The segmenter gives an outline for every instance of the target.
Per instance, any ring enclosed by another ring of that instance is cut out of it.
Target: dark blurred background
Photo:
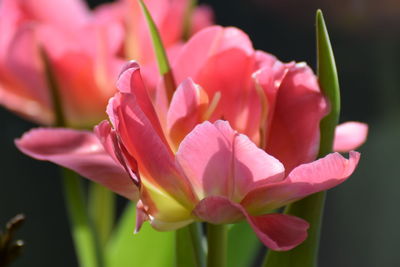
[[[297,1],[285,0],[234,0],[226,1],[210,0],[199,2],[208,4],[215,10],[217,24],[237,26],[249,34],[256,48],[268,51],[284,61],[305,61],[315,69],[315,51],[314,18],[316,9],[321,8],[324,12],[336,58],[342,93],[342,121],[355,120],[367,122],[371,127],[368,142],[360,149],[362,157],[358,170],[345,184],[328,192],[320,252],[320,267],[353,266],[373,267],[380,266],[400,266],[399,242],[400,238],[400,212],[397,205],[400,201],[400,185],[398,152],[400,148],[400,41],[400,0],[338,0],[334,1],[308,0]],[[71,238],[69,233],[58,169],[51,164],[33,160],[21,154],[13,145],[13,140],[27,130],[35,126],[0,108],[0,120],[4,123],[0,132],[0,159],[1,165],[0,200],[0,224],[4,225],[7,220],[18,212],[26,213],[27,221],[18,236],[25,240],[26,246],[23,256],[12,266],[76,266]],[[102,1],[89,1],[92,7]]]

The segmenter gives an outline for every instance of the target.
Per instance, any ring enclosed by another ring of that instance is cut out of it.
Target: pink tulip
[[[153,227],[159,230],[173,230],[184,226],[194,221],[204,221],[215,224],[232,223],[246,219],[264,244],[274,250],[288,250],[300,244],[307,236],[308,223],[301,219],[291,216],[271,213],[276,209],[314,193],[331,188],[343,182],[352,174],[359,160],[359,152],[350,152],[349,160],[337,153],[332,153],[321,159],[307,163],[292,166],[289,160],[289,167],[257,146],[251,138],[231,128],[232,122],[239,124],[234,118],[229,117],[230,121],[216,119],[214,123],[207,121],[198,124],[184,136],[172,140],[165,134],[164,125],[159,119],[143,83],[138,65],[132,63],[126,66],[120,77],[117,85],[119,92],[110,100],[107,110],[111,123],[104,121],[96,127],[95,132],[104,148],[102,149],[92,133],[59,129],[40,129],[29,132],[15,142],[21,151],[35,158],[51,161],[72,169],[111,188],[116,192],[132,199],[139,190],[140,194],[138,206],[138,229],[144,220],[149,220]],[[190,80],[184,80],[175,94],[168,112],[173,112],[174,101],[181,98],[181,105],[176,104],[175,115],[188,114],[178,129],[185,128],[186,123],[191,124],[193,118],[201,118],[202,111],[208,108],[205,92]],[[296,96],[307,89],[306,85],[313,84],[302,75],[296,77],[297,73],[303,74],[305,70],[298,66],[291,70],[295,72],[284,89],[296,82],[303,85],[300,89],[294,90]],[[124,169],[126,174],[109,176],[101,171],[111,169],[113,175]],[[317,90],[317,104],[324,99]],[[238,112],[232,103],[229,110]],[[287,98],[291,99],[288,95],[281,93]],[[225,110],[216,111],[224,114]],[[288,116],[294,116],[292,111]],[[176,145],[178,139],[182,140]],[[94,152],[98,158],[93,157]]]
[[[25,117],[40,123],[49,125],[54,123],[54,118],[51,95],[48,88],[46,75],[44,71],[43,60],[39,51],[43,49],[49,55],[51,67],[56,79],[66,119],[69,126],[86,127],[96,124],[105,117],[104,110],[108,99],[116,92],[114,83],[125,58],[136,59],[144,65],[148,84],[154,85],[158,77],[153,70],[155,65],[147,26],[135,0],[123,0],[101,6],[91,12],[82,0],[1,0],[0,8],[0,104]],[[147,4],[154,17],[169,51],[173,53],[179,48],[183,33],[184,13],[190,0],[147,0]],[[191,33],[211,23],[211,11],[203,7],[194,11]]]
[[[179,85],[171,102],[167,104],[164,87],[159,85],[155,105],[163,126],[174,148],[178,148],[181,141],[197,124],[205,120],[215,121],[222,118],[230,122],[233,129],[247,135],[250,139],[282,162],[289,171],[298,165],[312,161],[316,158],[319,146],[319,126],[321,119],[328,113],[329,105],[319,87],[317,78],[305,63],[282,63],[273,56],[262,51],[255,51],[248,36],[237,28],[214,26],[205,29],[191,38],[174,61],[172,70]],[[347,123],[338,129],[337,139],[334,148],[341,152],[353,150],[365,141],[367,134],[367,126],[362,123]]]

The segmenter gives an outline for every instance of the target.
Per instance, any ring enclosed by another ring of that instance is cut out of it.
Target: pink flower
[[[0,104],[30,119],[43,124],[54,124],[54,117],[52,103],[42,59],[39,51],[42,47],[49,56],[52,69],[56,78],[62,101],[62,106],[69,126],[80,127],[88,127],[105,118],[104,111],[107,101],[115,92],[114,82],[126,58],[134,58],[142,63],[148,71],[147,79],[149,84],[153,86],[159,75],[150,74],[154,68],[153,57],[147,26],[135,0],[123,0],[101,6],[91,12],[82,0],[2,0],[0,6]],[[179,48],[183,33],[183,18],[186,7],[190,1],[186,0],[148,0],[147,3],[161,31],[162,36],[171,54]],[[211,23],[211,13],[207,8],[196,9],[193,18],[191,33]]]
[[[236,123],[236,118],[229,118],[230,122],[216,119],[213,123],[208,121],[198,124],[183,137],[176,147],[176,141],[170,141],[163,128],[142,81],[138,65],[133,63],[127,65],[120,77],[117,85],[119,92],[110,100],[107,110],[112,126],[108,121],[104,121],[96,127],[95,132],[100,142],[91,133],[59,129],[47,129],[31,130],[15,143],[25,153],[38,159],[51,161],[72,169],[111,188],[115,191],[131,199],[136,197],[139,190],[138,217],[137,229],[144,220],[149,220],[153,227],[159,230],[170,230],[179,228],[198,220],[215,224],[232,223],[246,219],[264,244],[274,250],[288,250],[300,244],[307,236],[308,223],[301,219],[286,215],[271,213],[276,209],[314,193],[331,188],[343,182],[354,171],[359,159],[359,152],[350,152],[349,160],[337,153],[330,154],[319,160],[294,166],[285,164],[258,147],[250,138],[231,128],[232,120]],[[176,110],[187,111],[196,99],[194,113],[184,118],[202,118],[195,112],[204,110],[203,92],[190,80],[185,80],[175,94],[169,109],[173,109],[173,103],[182,93],[182,105],[178,105]],[[112,170],[111,176],[102,170]],[[307,82],[293,78],[294,81]],[[227,106],[236,112],[234,107]]]
[[[155,103],[163,127],[167,133],[168,138],[176,150],[184,137],[199,123],[205,120],[215,121],[222,118],[228,121],[233,129],[246,135],[261,148],[281,161],[289,171],[300,164],[310,162],[316,158],[319,147],[319,126],[321,119],[328,113],[329,105],[319,87],[317,78],[305,63],[282,63],[273,56],[262,51],[254,50],[248,36],[237,28],[214,26],[205,29],[191,38],[173,62],[173,72],[179,86],[169,104],[163,86],[159,86]],[[349,122],[340,127],[335,145],[336,151],[350,151],[361,145],[365,141],[367,134],[367,126],[362,123]]]

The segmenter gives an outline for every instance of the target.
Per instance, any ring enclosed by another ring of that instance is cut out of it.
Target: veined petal
[[[358,122],[346,122],[341,124],[336,127],[333,150],[339,152],[347,152],[356,149],[362,145],[366,140],[368,133],[368,125],[364,123]]]
[[[182,140],[201,120],[203,114],[206,110],[209,100],[207,95],[202,88],[194,83],[189,77],[188,79],[184,80],[175,92],[172,99],[167,115],[167,129],[172,142],[175,146],[177,148]]]
[[[358,152],[351,151],[348,160],[338,153],[334,153],[330,154],[325,157],[310,163],[300,165],[293,170],[284,181],[278,183],[266,185],[258,188],[248,193],[241,203],[252,215],[261,214],[283,206],[312,194],[318,192],[330,189],[345,181],[354,171],[358,163],[360,156]]]
[[[232,200],[239,201],[244,197],[247,192],[262,184],[269,183],[281,180],[284,176],[284,169],[281,163],[261,150],[244,135],[239,134],[231,128],[228,122],[224,121],[218,121],[213,124],[207,121],[197,126],[190,134],[188,134],[182,142],[176,154],[176,158],[183,171],[190,180],[200,200],[206,196],[224,196]]]
[[[279,214],[267,214],[259,216],[250,216],[247,212],[241,205],[235,203],[224,197],[218,196],[211,196],[213,197],[208,197],[199,202],[199,203],[193,211],[193,214],[198,218],[207,222],[215,224],[232,223],[245,218],[253,229],[260,240],[270,249],[282,251],[291,249],[305,240],[307,236],[307,231],[309,224],[305,221],[297,217]]]
[[[137,188],[122,167],[117,164],[104,150],[103,147],[95,135],[89,132],[66,129],[38,128],[25,133],[19,140],[18,138],[15,142],[18,148],[27,155],[40,160],[47,160],[73,170],[82,175],[90,179],[103,185],[113,191],[127,198],[135,201],[138,197],[138,192]]]

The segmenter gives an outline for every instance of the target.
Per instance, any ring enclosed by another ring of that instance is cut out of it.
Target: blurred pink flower
[[[15,142],[21,151],[37,159],[48,160],[72,169],[94,180],[131,199],[135,199],[139,194],[137,230],[144,220],[149,220],[153,227],[159,230],[174,230],[197,220],[215,224],[232,223],[246,219],[264,244],[274,250],[288,250],[300,244],[307,236],[308,223],[301,219],[286,215],[271,213],[276,209],[314,193],[331,188],[343,182],[354,171],[359,159],[359,152],[350,152],[349,160],[337,153],[332,153],[321,159],[312,162],[289,167],[257,146],[249,137],[232,129],[231,124],[236,123],[235,118],[229,118],[231,122],[216,119],[213,123],[206,121],[196,125],[180,140],[178,145],[167,136],[146,90],[137,63],[131,63],[124,68],[117,85],[119,92],[110,100],[107,110],[111,124],[105,120],[94,129],[99,140],[95,139],[93,133],[60,129],[44,129],[32,130]],[[173,102],[182,94],[188,98],[181,98],[182,104],[177,106],[187,108],[192,101],[192,96],[199,96],[200,104],[204,92],[190,80],[184,80],[175,94],[170,109],[174,109]],[[301,79],[289,80],[306,83],[303,75]],[[192,115],[195,119],[202,118],[195,111]],[[308,116],[303,122],[303,127],[308,127]],[[204,110],[202,104],[194,106]],[[234,110],[235,102],[228,107]],[[300,107],[292,105],[299,113]]]
[[[54,124],[52,102],[40,53],[40,48],[44,48],[50,59],[50,63],[59,87],[63,110],[69,126],[78,127],[86,127],[94,125],[105,117],[104,111],[107,101],[115,92],[114,82],[126,58],[138,60],[145,66],[145,70],[149,67],[148,84],[154,85],[158,77],[154,70],[153,55],[146,23],[135,0],[122,0],[100,6],[93,11],[89,10],[83,0],[1,0],[0,8],[0,104],[30,119],[43,124]],[[167,47],[172,54],[180,47],[184,29],[184,14],[190,0],[149,0],[145,2],[152,13]],[[195,10],[193,14],[191,34],[211,23],[212,12],[204,6]]]

